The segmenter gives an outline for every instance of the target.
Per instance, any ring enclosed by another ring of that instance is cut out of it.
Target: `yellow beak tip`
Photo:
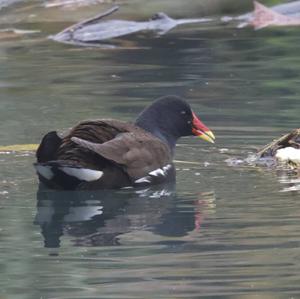
[[[206,141],[214,144],[215,142],[215,137],[213,133],[211,132],[213,131],[207,131],[202,134],[198,136],[200,137],[200,138]]]

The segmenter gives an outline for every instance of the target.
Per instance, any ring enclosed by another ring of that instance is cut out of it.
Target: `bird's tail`
[[[83,182],[90,182],[95,181],[101,178],[103,174],[103,172],[99,170],[95,170],[81,167],[72,162],[61,160],[56,160],[43,163],[35,163],[34,166],[36,170],[40,180],[43,183],[48,187],[58,189],[62,189],[71,190],[76,189],[77,186]]]

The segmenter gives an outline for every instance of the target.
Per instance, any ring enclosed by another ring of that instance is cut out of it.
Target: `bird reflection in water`
[[[198,198],[181,198],[175,191],[175,184],[159,186],[153,186],[147,189],[131,189],[114,191],[110,190],[92,191],[66,191],[38,190],[37,195],[37,212],[34,223],[40,226],[42,235],[44,239],[44,248],[59,248],[61,244],[61,236],[71,237],[74,246],[116,246],[121,245],[120,236],[132,232],[149,231],[156,235],[179,238],[186,236],[189,232],[200,229],[204,216],[203,209],[211,208],[214,203],[214,193],[199,194]]]

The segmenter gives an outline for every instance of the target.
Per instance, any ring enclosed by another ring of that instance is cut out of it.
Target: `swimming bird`
[[[204,125],[192,110],[189,104],[180,97],[169,95],[157,99],[140,113],[134,123],[130,123],[111,119],[87,120],[81,122],[71,129],[68,133],[61,137],[54,131],[50,132],[44,136],[36,152],[37,162],[35,166],[40,182],[53,189],[77,190],[86,189],[112,189],[153,185],[165,182],[171,182],[175,180],[175,169],[173,163],[173,158],[176,142],[180,137],[194,135],[213,143],[215,138],[213,133]]]

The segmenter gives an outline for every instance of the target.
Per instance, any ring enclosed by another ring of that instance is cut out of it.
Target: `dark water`
[[[130,120],[147,104],[157,97],[171,93],[186,97],[205,123],[213,130],[217,138],[217,144],[211,145],[195,138],[180,139],[176,153],[177,166],[177,186],[162,186],[146,190],[97,192],[39,192],[33,166],[34,152],[1,153],[0,194],[0,298],[253,298],[300,298],[300,213],[299,180],[270,170],[242,165],[234,168],[225,161],[234,157],[243,158],[271,140],[299,126],[300,63],[299,28],[267,29],[255,32],[251,29],[236,30],[233,26],[207,25],[181,27],[160,38],[147,35],[140,35],[119,41],[119,48],[113,50],[89,49],[57,44],[44,38],[49,34],[62,29],[67,23],[55,23],[53,15],[73,14],[73,11],[48,11],[36,6],[26,8],[16,7],[13,27],[20,29],[43,30],[38,34],[10,35],[1,36],[0,53],[0,135],[1,145],[37,143],[45,132],[55,129],[66,129],[82,119],[106,117]],[[49,14],[48,23],[21,17],[30,14]],[[2,28],[11,27],[3,22]]]

